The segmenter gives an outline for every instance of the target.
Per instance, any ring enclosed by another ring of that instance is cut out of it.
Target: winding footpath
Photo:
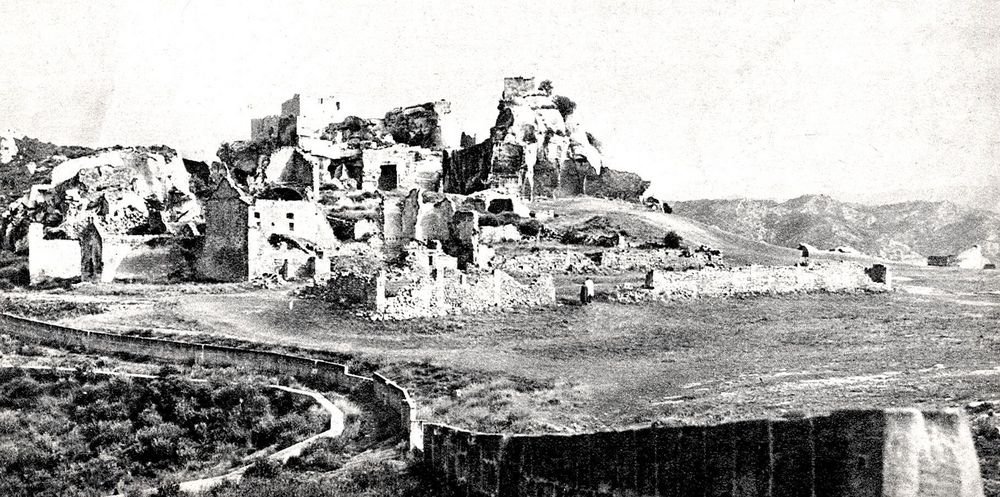
[[[276,452],[265,458],[285,465],[290,458],[300,456],[305,449],[321,439],[338,437],[343,433],[345,426],[345,419],[343,411],[332,402],[320,393],[278,385],[268,385],[273,388],[297,395],[309,396],[329,414],[330,418],[328,429]],[[206,492],[226,482],[238,482],[251,465],[244,465],[222,475],[183,482],[179,485],[181,491],[192,494],[197,494]],[[98,370],[93,370],[94,374],[150,379],[158,378],[152,375]],[[0,366],[1,367],[15,367],[21,369],[70,373],[76,371],[74,368],[62,367],[16,366]],[[143,493],[149,495],[156,494],[155,489]],[[121,494],[116,494],[108,497],[126,497]],[[206,380],[191,379],[188,381],[203,382]]]

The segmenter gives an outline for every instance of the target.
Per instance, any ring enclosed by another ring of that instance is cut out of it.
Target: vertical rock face
[[[600,174],[603,166],[603,156],[590,142],[589,135],[576,116],[558,108],[556,100],[547,89],[541,89],[533,78],[506,78],[504,84],[504,90],[496,125],[492,128],[491,137],[494,143],[518,145],[523,151],[524,192],[530,195],[574,194],[583,193],[585,178],[590,175]]]
[[[573,112],[575,104],[567,98],[552,95],[550,82],[537,83],[534,78],[514,77],[505,79],[496,122],[491,129],[490,138],[481,143],[472,145],[468,136],[462,136],[462,149],[446,154],[443,164],[444,187],[447,192],[466,194],[491,188],[526,197],[574,195],[583,194],[638,201],[649,184],[633,173],[614,171],[605,167],[599,143]]]
[[[383,122],[384,129],[398,143],[431,149],[441,149],[450,146],[457,146],[459,140],[454,136],[454,127],[451,122],[451,108],[449,102],[442,100],[403,108],[397,108],[386,113]]]

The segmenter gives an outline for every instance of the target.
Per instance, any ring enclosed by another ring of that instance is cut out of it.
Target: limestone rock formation
[[[402,108],[397,108],[386,113],[382,125],[387,133],[398,143],[431,149],[440,149],[450,146],[458,145],[455,140],[454,131],[450,118],[450,103],[443,100]]]
[[[551,94],[551,83],[536,84],[534,78],[505,78],[503,94],[498,107],[499,112],[489,140],[470,146],[467,136],[462,141],[463,148],[446,155],[442,168],[445,191],[466,194],[489,188],[509,191],[526,197],[575,195],[582,194],[638,201],[649,184],[636,174],[606,169],[600,142],[588,131],[568,98]]]
[[[40,162],[47,167],[37,169],[34,175],[20,175],[29,183],[28,192],[10,204],[0,221],[3,231],[3,248],[9,250],[23,246],[29,225],[34,222],[42,223],[48,231],[59,230],[65,237],[78,238],[92,219],[97,218],[109,232],[123,234],[149,234],[162,233],[181,224],[196,223],[201,220],[201,208],[192,191],[192,179],[183,161],[174,150],[164,147],[116,147],[101,150],[70,159],[49,157]]]

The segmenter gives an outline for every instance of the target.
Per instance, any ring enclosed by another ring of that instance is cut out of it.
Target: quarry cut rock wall
[[[785,496],[982,497],[983,486],[969,426],[960,411],[923,412],[913,409],[837,411],[829,415],[790,420],[752,420],[709,426],[649,427],[616,431],[562,435],[522,435],[479,433],[416,419],[414,402],[406,389],[377,373],[370,378],[351,374],[345,365],[288,355],[226,347],[84,331],[0,313],[0,331],[28,342],[150,357],[176,362],[231,366],[272,373],[321,376],[341,388],[370,389],[376,402],[397,417],[400,432],[433,475],[464,496],[671,496],[706,495],[774,497]]]
[[[835,411],[831,415],[792,420],[753,420],[710,426],[656,427],[570,435],[513,435],[477,433],[438,424],[424,424],[423,458],[428,467],[462,495],[479,496],[748,496],[882,497],[983,496],[983,488],[975,449],[967,422],[959,411],[923,412],[911,408],[862,411]]]
[[[721,297],[766,294],[780,294],[808,292],[887,291],[887,286],[873,282],[863,267],[854,263],[815,264],[807,266],[772,267],[755,266],[718,270],[707,269],[699,271],[653,271],[647,275],[645,286],[620,286],[606,296],[611,301],[628,303],[655,300],[664,300],[705,297]]]

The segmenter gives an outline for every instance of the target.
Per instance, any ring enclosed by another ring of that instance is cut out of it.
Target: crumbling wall
[[[450,121],[451,106],[449,102],[442,100],[401,108],[393,109],[384,115],[383,126],[396,142],[431,149],[440,149],[457,145],[454,128]]]
[[[213,195],[205,201],[204,211],[206,222],[204,245],[196,263],[196,274],[201,278],[217,281],[245,281],[248,277],[248,223],[250,208],[248,199],[242,197],[241,193],[228,181],[223,180]]]
[[[486,189],[489,182],[493,153],[493,144],[491,139],[471,147],[444,153],[442,165],[442,179],[443,188],[446,193],[453,193],[466,195]]]
[[[500,271],[468,275],[439,267],[427,274],[410,274],[387,281],[384,273],[370,274],[348,272],[333,275],[325,285],[314,286],[302,291],[302,295],[320,298],[355,311],[359,314],[379,319],[407,319],[522,307],[531,307],[555,304],[555,288],[552,276],[544,276],[523,283]]]
[[[362,151],[363,175],[362,187],[366,189],[387,191],[400,190],[406,191],[416,188],[431,191],[437,191],[440,182],[442,158],[443,152],[429,149],[410,146],[403,144],[398,144],[384,148],[367,148]],[[395,179],[385,180],[386,165]]]
[[[463,275],[448,281],[444,288],[444,304],[448,312],[468,313],[489,310],[502,310],[512,308],[535,307],[555,304],[555,283],[551,275],[544,275],[523,284],[503,271],[495,270],[490,272],[471,275]]]
[[[44,227],[39,223],[32,223],[29,228],[28,243],[28,266],[31,284],[37,284],[47,280],[56,279],[69,279],[81,277],[81,248],[79,240],[50,240],[44,239]]]
[[[177,240],[173,237],[151,236],[112,236],[104,237],[101,246],[101,266],[100,281],[105,282],[120,281],[143,282],[165,282],[172,278],[189,274],[189,262]]]
[[[764,496],[945,496],[981,497],[983,493],[978,461],[967,422],[959,411],[923,412],[913,409],[836,411],[828,415],[794,420],[753,420],[706,426],[653,427],[571,435],[510,435],[477,433],[429,422],[423,425],[423,461],[444,483],[468,495],[484,496],[589,495],[615,496],[716,495]]]
[[[779,294],[809,292],[886,291],[887,286],[872,281],[863,267],[854,263],[813,264],[809,266],[775,267],[754,266],[734,268],[725,270],[713,269],[680,272],[656,271],[651,277],[647,277],[647,284],[640,287],[623,286],[617,288],[607,297],[612,301],[629,303],[653,300],[707,297],[721,297],[762,294]]]
[[[585,252],[555,248],[541,248],[525,253],[516,253],[499,257],[495,266],[516,276],[525,276],[552,273],[567,274],[610,274],[623,272],[644,270],[652,268],[682,271],[690,269],[700,269],[714,260],[702,253],[696,253],[684,256],[682,250],[664,249],[615,249],[591,252]]]

